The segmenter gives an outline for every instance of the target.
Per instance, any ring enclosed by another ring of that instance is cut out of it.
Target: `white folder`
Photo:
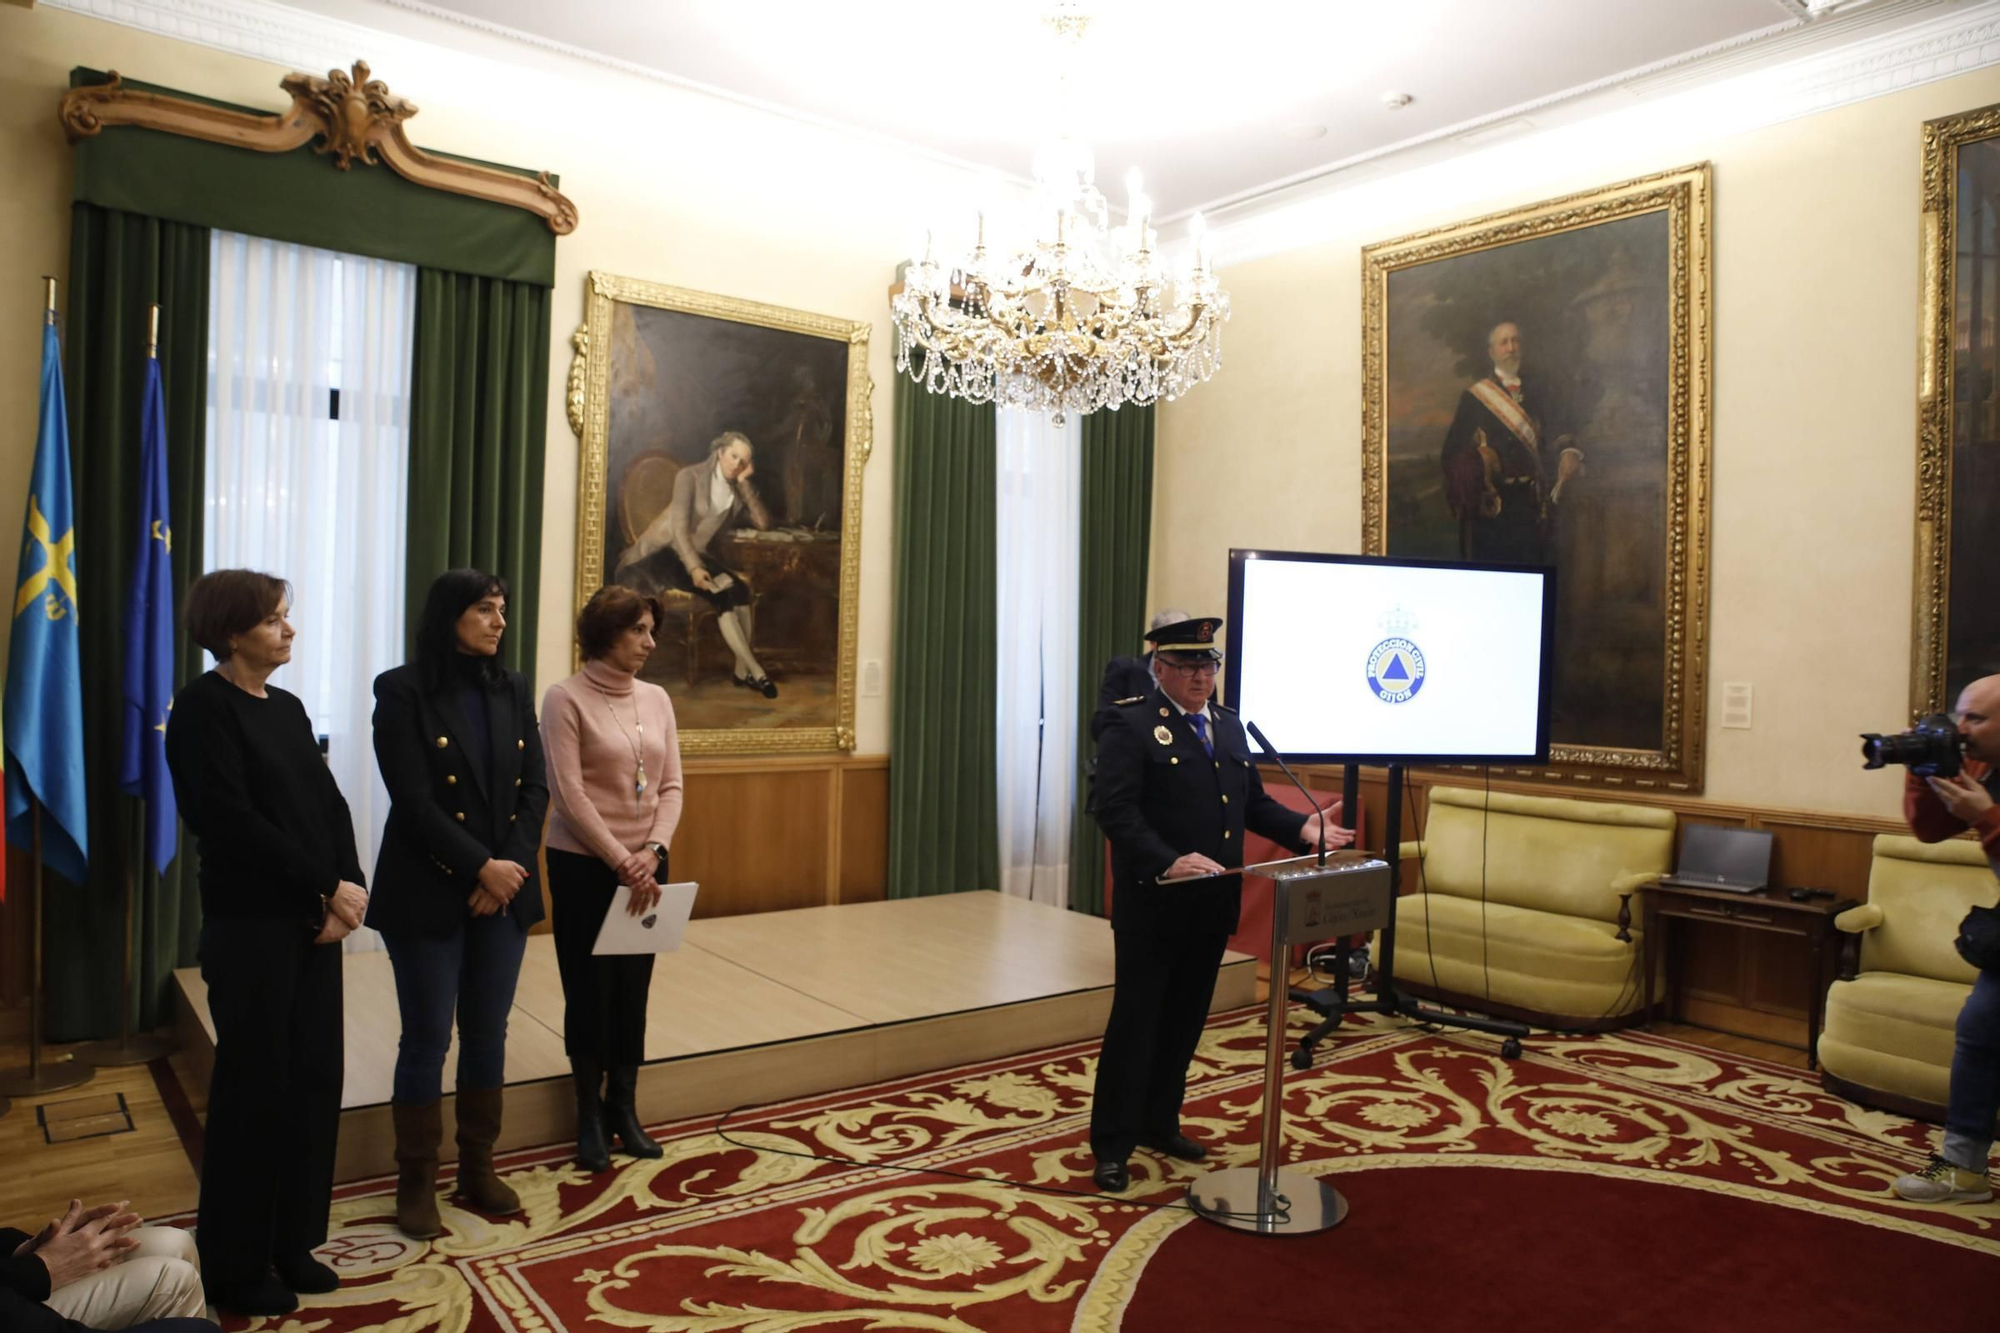
[[[639,916],[630,914],[631,890],[622,883],[618,886],[600,929],[593,950],[598,955],[658,953],[677,950],[682,943],[698,887],[694,881],[661,885],[661,898],[651,911]]]

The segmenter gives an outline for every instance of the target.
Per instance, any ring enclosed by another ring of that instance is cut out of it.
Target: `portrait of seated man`
[[[707,460],[679,470],[668,504],[620,555],[611,581],[651,593],[672,590],[688,591],[706,600],[715,611],[722,636],[734,657],[733,683],[774,699],[778,690],[754,652],[754,593],[743,572],[723,567],[716,556],[716,542],[733,528],[747,526],[766,531],[773,526],[771,515],[751,482],[755,472],[753,443],[741,432],[727,430],[710,443]]]

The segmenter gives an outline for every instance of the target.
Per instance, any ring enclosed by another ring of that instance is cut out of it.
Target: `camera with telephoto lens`
[[[1862,733],[1862,752],[1866,760],[1864,768],[1871,770],[1890,764],[1903,764],[1915,775],[1925,777],[1952,777],[1958,775],[1962,767],[1965,739],[1950,716],[1939,714],[1924,718],[1908,731],[1890,735]]]

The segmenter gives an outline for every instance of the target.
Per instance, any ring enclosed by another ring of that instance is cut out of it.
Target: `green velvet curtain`
[[[996,757],[997,657],[997,558],[996,411],[991,405],[975,406],[949,395],[933,394],[899,374],[894,391],[894,546],[888,892],[891,898],[999,888]]]
[[[1105,840],[1087,809],[1094,748],[1089,726],[1107,660],[1134,653],[1146,621],[1156,408],[1127,407],[1114,411],[1098,411],[1083,417],[1080,498],[1077,777],[1070,856],[1070,904],[1073,910],[1103,914]]]
[[[167,1021],[170,972],[193,962],[200,917],[195,854],[184,829],[178,856],[162,877],[144,862],[136,801],[117,792],[122,742],[123,617],[138,540],[139,428],[150,304],[162,306],[159,350],[167,423],[173,574],[177,608],[198,568],[202,537],[209,270],[209,229],[78,203],[73,205],[70,280],[58,308],[66,312],[65,375],[71,434],[86,762],[92,783],[89,882],[71,886],[51,876],[46,887],[48,1039],[61,1042],[116,1033],[127,876],[140,876],[133,936],[133,1023],[139,1031]],[[183,642],[175,686],[206,669],[198,648]]]
[[[533,675],[536,649],[551,323],[551,291],[541,285],[424,268],[418,274],[406,547],[406,618],[412,637],[429,583],[446,569],[468,565],[499,575],[510,585],[509,626],[500,655],[507,666]]]

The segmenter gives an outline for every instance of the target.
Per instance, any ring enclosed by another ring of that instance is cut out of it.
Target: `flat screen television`
[[[1230,551],[1225,700],[1244,720],[1257,723],[1289,763],[1426,763],[1541,765],[1548,763],[1555,570],[1547,568],[1248,549]]]

